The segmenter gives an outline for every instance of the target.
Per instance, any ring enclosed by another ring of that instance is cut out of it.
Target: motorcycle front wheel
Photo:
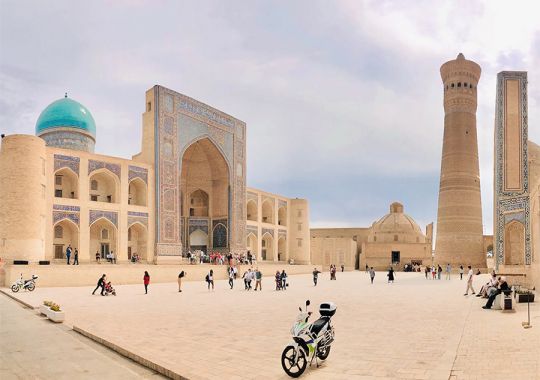
[[[331,346],[325,346],[324,348],[320,349],[317,353],[317,357],[322,360],[326,360],[330,354]]]
[[[291,377],[296,378],[302,375],[306,368],[307,364],[307,360],[304,351],[299,348],[297,356],[294,346],[287,346],[284,350],[282,354],[281,361],[282,367],[286,374]]]
[[[35,289],[35,284],[32,283],[27,286],[27,290],[32,291]]]
[[[12,285],[11,290],[13,291],[11,292],[17,293],[19,290],[19,286],[17,285]]]

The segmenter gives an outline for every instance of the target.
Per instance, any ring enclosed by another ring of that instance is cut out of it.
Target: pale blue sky
[[[310,199],[312,226],[367,226],[387,212],[389,203],[396,200],[403,202],[407,212],[423,226],[436,219],[443,123],[442,88],[438,67],[461,52],[481,65],[483,71],[479,86],[478,132],[485,233],[492,233],[492,155],[496,73],[503,70],[529,70],[529,138],[540,142],[540,36],[539,7],[535,1],[515,3],[500,1],[88,1],[0,1],[0,133],[33,133],[35,122],[41,110],[68,90],[70,96],[90,108],[98,127],[97,153],[129,157],[139,151],[145,90],[157,83],[195,98],[245,121],[248,127],[248,185],[293,197]]]

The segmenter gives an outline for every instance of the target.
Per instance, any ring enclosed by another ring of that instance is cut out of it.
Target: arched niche
[[[287,226],[287,210],[285,206],[281,206],[283,207],[279,207],[278,212],[278,225],[285,226]]]
[[[79,228],[75,223],[68,219],[63,219],[55,224],[53,228],[53,251],[54,259],[66,259],[66,251],[68,246],[71,246],[72,250],[72,260],[74,257],[74,250],[79,247]]]
[[[78,187],[78,183],[79,183],[77,174],[69,168],[62,168],[54,173],[54,196],[58,198],[78,199],[79,195]]]
[[[525,228],[522,222],[514,220],[506,224],[504,234],[504,261],[505,265],[524,265],[525,245]]]
[[[106,257],[109,252],[113,252],[118,261],[118,251],[117,247],[118,237],[117,227],[106,218],[100,218],[90,225],[90,253],[91,257],[95,257],[95,254],[98,253],[102,259],[106,259]]]
[[[247,203],[247,220],[253,221],[257,221],[258,215],[257,204],[255,200],[249,200]]]
[[[145,262],[148,260],[147,251],[147,228],[142,224],[137,222],[131,225],[128,230],[128,260],[130,260],[134,257],[138,256],[141,262]]]
[[[267,233],[263,235],[261,243],[261,259],[264,261],[274,261],[273,252],[273,243],[274,239],[273,238],[269,233]]]
[[[262,204],[262,222],[265,223],[273,224],[274,222],[274,213],[273,202],[269,200],[265,200]]]
[[[90,201],[113,203],[119,203],[119,185],[117,177],[113,173],[106,169],[100,169],[100,170],[93,172],[89,179],[89,195]]]
[[[287,242],[286,238],[282,236],[278,240],[278,261],[286,261],[287,259]]]
[[[189,206],[190,212],[189,216],[202,217],[209,217],[209,195],[204,190],[198,189],[190,194],[189,202]]]
[[[134,178],[134,179],[130,181],[129,186],[129,190],[128,188],[129,194],[128,203],[132,205],[145,206],[147,205],[147,185],[142,179],[138,178]]]

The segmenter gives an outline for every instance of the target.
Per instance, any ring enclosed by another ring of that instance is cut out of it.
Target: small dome
[[[78,102],[67,97],[67,94],[66,97],[55,101],[45,108],[41,113],[36,124],[36,135],[40,135],[46,131],[57,128],[75,128],[86,132],[95,138],[96,134],[96,129],[95,122],[89,110],[84,106]]]
[[[409,216],[404,213],[404,208],[402,204],[398,202],[395,202],[390,205],[390,213],[384,216],[372,225],[371,231],[368,238],[368,242],[380,242],[415,243],[425,243],[425,236],[416,222]]]

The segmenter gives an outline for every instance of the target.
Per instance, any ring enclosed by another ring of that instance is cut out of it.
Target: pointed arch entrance
[[[53,249],[54,259],[64,259],[66,254],[67,247],[71,246],[73,252],[79,247],[79,227],[75,223],[68,219],[63,219],[55,224],[53,228]]]
[[[131,225],[128,229],[128,260],[136,259],[138,257],[141,262],[147,262],[147,231],[146,226],[138,222]]]
[[[247,249],[253,256],[256,260],[260,260],[258,253],[258,244],[257,237],[253,232],[249,232],[246,238],[246,245]]]
[[[273,252],[274,239],[272,235],[268,233],[267,233],[263,235],[262,242],[261,241],[262,246],[261,259],[264,261],[274,261]]]
[[[119,259],[117,243],[118,239],[116,226],[107,219],[102,217],[95,221],[90,227],[90,257],[93,257],[97,252],[102,259],[106,259],[109,252],[113,253],[117,260]]]
[[[200,249],[203,245],[209,250],[218,249],[222,250],[228,248],[230,239],[226,235],[226,239],[222,236],[223,232],[230,234],[229,227],[230,210],[231,204],[229,166],[224,155],[213,141],[206,137],[193,142],[184,152],[181,161],[180,185],[181,203],[180,210],[184,228],[182,242],[185,249]],[[218,223],[224,225],[215,233],[219,233],[218,239],[210,237],[206,231],[215,232],[211,227]],[[226,245],[222,247],[224,240]],[[215,242],[219,246],[214,246]]]

